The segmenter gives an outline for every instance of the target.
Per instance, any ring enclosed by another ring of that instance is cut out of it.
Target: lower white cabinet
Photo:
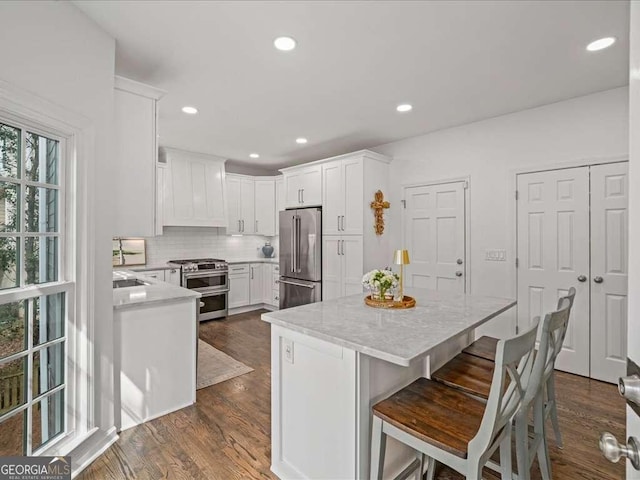
[[[153,270],[143,271],[139,272],[140,275],[146,277],[151,278],[162,281],[165,281],[165,270],[163,269],[159,269],[157,270]]]
[[[165,282],[180,286],[181,282],[180,274],[180,270],[175,268],[170,268],[172,269],[165,270]]]
[[[253,263],[249,265],[250,271],[250,300],[249,304],[253,305],[258,304],[264,303],[264,291],[263,284],[264,286],[263,270],[264,264],[260,263]]]
[[[323,301],[355,294],[362,292],[363,258],[363,236],[333,236],[329,235],[323,237],[322,268],[322,277]]]
[[[236,308],[246,306],[250,304],[250,285],[251,281],[250,276],[250,268],[248,264],[241,264],[239,265],[231,265],[229,268],[229,285],[230,289],[228,299],[229,308]]]

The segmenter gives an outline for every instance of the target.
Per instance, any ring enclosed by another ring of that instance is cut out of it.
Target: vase
[[[271,258],[272,255],[274,251],[274,247],[270,245],[269,241],[268,243],[267,241],[263,247],[262,246],[262,251],[263,255],[267,258]]]

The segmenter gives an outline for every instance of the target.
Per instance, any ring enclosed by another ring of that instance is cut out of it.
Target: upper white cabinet
[[[364,177],[363,172],[363,156],[357,156],[352,158],[331,161],[322,165],[322,194],[323,216],[323,233],[339,235],[359,235],[363,233],[363,222],[364,218],[363,205],[366,201],[363,196]]]
[[[114,98],[115,136],[114,169],[117,173],[116,190],[111,200],[114,210],[114,227],[113,236],[153,236],[159,231],[156,227],[157,215],[156,182],[157,140],[157,101],[166,93],[158,89],[121,77],[116,76]]]
[[[363,236],[330,236],[323,236],[323,276],[322,280],[323,300],[328,300],[359,293],[363,291],[362,281],[364,257]]]
[[[322,187],[322,167],[318,163],[310,166],[294,167],[281,170],[284,175],[285,204],[287,208],[318,206],[322,204],[321,185]]]
[[[165,173],[163,208],[164,217],[163,222],[165,226],[182,226],[227,227],[226,194],[224,159],[214,156],[167,148],[163,148],[166,158],[167,167]]]
[[[252,234],[256,233],[255,217],[255,192],[254,180],[250,177],[240,175],[228,174],[226,180],[227,188],[228,216],[228,224],[227,233],[232,234]]]
[[[276,201],[275,182],[273,179],[265,180],[256,177],[254,182],[255,188],[255,233],[260,235],[273,236],[277,235],[276,226],[276,218],[278,215],[276,208]]]

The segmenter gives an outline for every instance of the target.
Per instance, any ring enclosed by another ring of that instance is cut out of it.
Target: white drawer
[[[237,264],[235,265],[230,265],[229,268],[229,275],[248,273],[250,272],[250,264]]]

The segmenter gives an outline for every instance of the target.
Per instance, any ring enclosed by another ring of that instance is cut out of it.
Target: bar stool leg
[[[559,425],[556,404],[555,382],[554,378],[554,374],[552,373],[547,381],[547,399],[550,410],[550,415],[555,435],[556,441],[558,448],[563,449],[563,444],[562,437]]]
[[[505,428],[506,428],[506,434],[500,445],[500,456],[501,476],[502,480],[512,480],[512,468],[511,447],[512,429],[510,424],[507,424]]]
[[[370,465],[370,480],[382,480],[386,447],[386,435],[383,431],[383,424],[382,419],[373,415],[372,428],[371,462]]]
[[[529,460],[529,449],[528,426],[528,415],[518,414],[515,419],[516,448],[517,466],[518,480],[529,480],[530,476],[530,467],[531,463]]]
[[[545,410],[543,393],[536,398],[534,409],[534,430],[537,443],[537,454],[542,480],[552,480],[551,468],[548,450],[545,427]]]

